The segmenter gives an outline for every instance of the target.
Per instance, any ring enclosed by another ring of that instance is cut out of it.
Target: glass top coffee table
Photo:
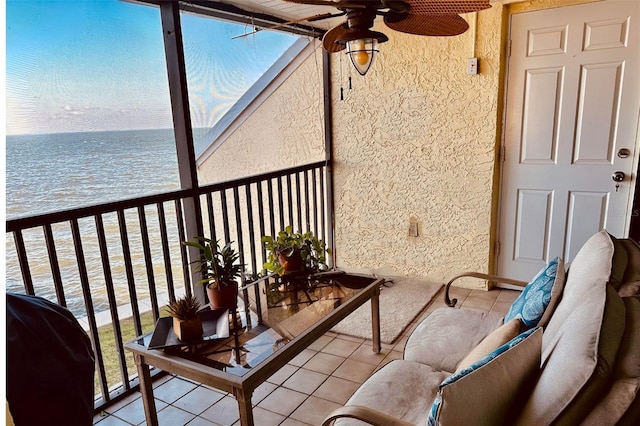
[[[200,344],[162,349],[148,349],[152,332],[126,344],[125,348],[133,353],[137,367],[147,425],[158,425],[149,366],[184,377],[232,394],[238,402],[241,425],[253,425],[251,397],[255,389],[317,339],[368,300],[371,300],[372,324],[372,351],[380,353],[379,293],[383,279],[334,271],[312,276],[293,277],[289,279],[267,277],[254,282],[242,288],[243,304],[239,317],[234,309],[231,314],[231,330],[229,337],[211,340]]]

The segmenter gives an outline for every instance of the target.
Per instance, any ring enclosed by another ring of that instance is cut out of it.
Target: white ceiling
[[[324,6],[315,6],[298,4],[287,2],[283,0],[224,0],[222,1],[215,1],[211,3],[225,3],[230,4],[247,11],[266,14],[280,18],[286,21],[292,21],[328,13],[339,13],[340,11],[336,8]],[[346,17],[336,17],[313,22],[300,22],[303,24],[325,30],[327,30],[345,21]]]

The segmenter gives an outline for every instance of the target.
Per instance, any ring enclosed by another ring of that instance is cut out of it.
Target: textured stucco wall
[[[509,5],[508,13],[518,13],[558,7],[602,1],[606,0],[530,0],[524,1],[518,0]]]
[[[322,52],[318,48],[315,53],[309,56],[300,66],[203,164],[199,168],[199,178],[200,184],[214,183],[286,168],[325,159],[324,146],[324,132],[322,74]]]
[[[478,40],[474,54],[480,58],[480,75],[466,75],[466,59],[474,55],[473,30],[452,38],[431,38],[406,35],[378,26],[378,30],[385,31],[391,40],[379,46],[381,53],[367,77],[354,76],[354,87],[343,102],[338,100],[338,88],[334,88],[334,147],[336,202],[336,253],[338,266],[352,268],[389,268],[403,275],[421,275],[440,279],[463,270],[487,271],[489,251],[498,101],[502,5],[478,14]],[[407,236],[411,217],[418,221],[419,234],[417,238]],[[340,60],[334,59],[333,82],[340,83]],[[343,77],[349,64],[343,60]]]

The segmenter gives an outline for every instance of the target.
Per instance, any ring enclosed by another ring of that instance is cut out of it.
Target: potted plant
[[[238,294],[238,284],[237,280],[241,275],[243,265],[236,263],[239,258],[239,254],[231,247],[231,242],[227,243],[223,248],[220,248],[218,242],[204,237],[196,237],[197,241],[187,241],[183,244],[200,249],[200,258],[193,262],[197,264],[196,270],[202,273],[203,278],[197,283],[206,285],[207,294],[209,299],[211,309],[232,309],[236,307]]]
[[[173,317],[173,328],[174,332],[181,341],[192,341],[201,340],[203,333],[202,320],[197,313],[201,305],[194,296],[187,296],[170,302],[167,309],[170,316]]]
[[[279,232],[275,238],[271,236],[263,236],[261,240],[265,249],[267,250],[267,261],[264,265],[265,269],[282,276],[297,274],[307,274],[316,273],[328,269],[326,262],[326,255],[331,253],[331,249],[327,247],[324,241],[314,236],[312,232],[303,233],[297,232],[293,232],[292,226],[287,226],[284,231]]]

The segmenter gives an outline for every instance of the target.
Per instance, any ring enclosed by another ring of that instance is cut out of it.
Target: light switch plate
[[[470,75],[474,75],[478,74],[478,58],[470,58],[468,59],[467,60],[467,74]]]

